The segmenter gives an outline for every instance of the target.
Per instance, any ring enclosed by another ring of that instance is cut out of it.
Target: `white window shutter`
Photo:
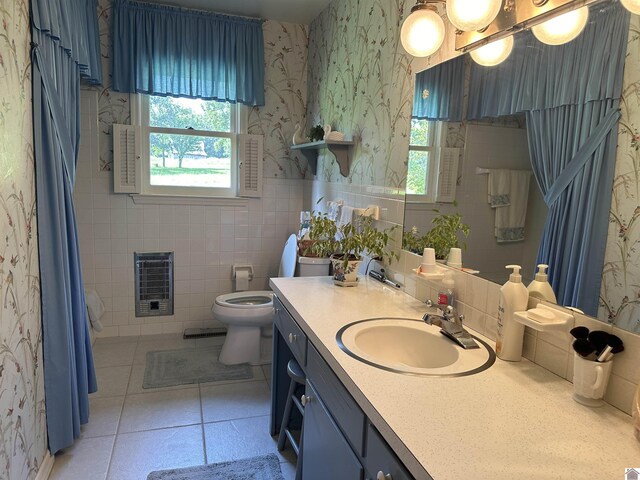
[[[137,127],[129,125],[125,125],[113,124],[113,143],[114,165],[113,171],[114,189],[115,193],[141,193],[141,164],[140,141]]]
[[[455,200],[458,167],[460,152],[460,148],[440,148],[440,153],[438,177],[437,196],[436,201],[443,203],[453,203]]]
[[[239,140],[239,170],[240,174],[239,183],[239,195],[243,197],[261,197],[262,193],[263,169],[263,135],[258,135],[242,134],[238,136]]]

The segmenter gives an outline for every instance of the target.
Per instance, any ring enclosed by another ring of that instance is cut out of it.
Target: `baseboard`
[[[53,468],[55,460],[55,456],[51,455],[49,451],[47,450],[44,458],[40,466],[40,468],[34,480],[47,480]]]

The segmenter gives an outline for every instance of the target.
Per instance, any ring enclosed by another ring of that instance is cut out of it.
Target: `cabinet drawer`
[[[367,480],[387,479],[392,480],[412,480],[413,478],[405,468],[378,431],[370,423],[367,428],[367,443],[365,465],[367,472]],[[381,476],[378,474],[382,472]]]
[[[364,441],[365,415],[343,385],[313,346],[309,344],[308,352],[307,375],[314,385],[322,400],[358,456],[363,456]]]
[[[280,333],[287,343],[291,351],[298,362],[303,368],[306,364],[307,348],[307,337],[277,297],[274,294],[274,310],[275,308],[274,322]]]

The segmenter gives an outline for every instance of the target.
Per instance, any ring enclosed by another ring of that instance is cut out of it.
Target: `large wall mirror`
[[[404,223],[405,249],[422,252],[409,241],[430,231],[435,216],[460,214],[470,231],[467,238],[460,234],[460,242],[467,244],[463,254],[463,266],[479,271],[479,276],[500,284],[506,281],[509,272],[503,266],[513,263],[522,265],[526,283],[532,280],[537,262],[549,263],[552,277],[555,271],[571,277],[584,291],[588,283],[596,298],[585,298],[585,294],[568,291],[575,286],[566,278],[562,279],[561,303],[583,309],[592,316],[596,315],[609,216],[613,170],[600,166],[615,163],[617,109],[621,92],[629,19],[617,2],[603,2],[591,9],[590,20],[581,37],[564,46],[537,45],[529,31],[518,34],[513,52],[507,62],[496,67],[479,67],[466,55],[433,67],[437,79],[426,88],[417,77],[411,135]],[[501,190],[495,185],[510,173],[518,188],[511,187],[511,214],[496,216],[500,201],[491,196]],[[450,77],[463,76],[462,85],[454,94],[443,95],[439,88],[451,84]],[[608,51],[616,51],[616,40],[623,50],[615,61],[606,56],[605,48],[594,48],[598,43],[605,44]],[[438,114],[423,114],[424,100],[440,105]],[[451,115],[451,104],[459,101],[459,115]],[[597,268],[586,265],[595,257]],[[594,232],[594,240],[584,241]],[[557,232],[558,240],[548,236]]]

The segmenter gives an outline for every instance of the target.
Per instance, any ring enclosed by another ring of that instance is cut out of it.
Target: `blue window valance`
[[[628,35],[629,13],[617,1],[591,6],[589,20],[583,32],[574,40],[563,45],[553,46],[543,44],[536,39],[531,32],[524,32],[515,37],[514,50],[506,61],[494,67],[484,67],[472,62],[468,112],[467,117],[471,120],[568,105],[583,104],[596,100],[620,98],[622,86],[620,81],[624,67],[624,57],[614,54],[625,49]]]
[[[412,118],[441,121],[461,121],[464,89],[464,57],[460,56],[450,61],[440,64],[418,73],[415,82]]]
[[[236,102],[251,105],[264,105],[264,51],[262,25],[262,20],[244,18],[156,5],[128,0],[113,0],[113,91],[183,97]]]

